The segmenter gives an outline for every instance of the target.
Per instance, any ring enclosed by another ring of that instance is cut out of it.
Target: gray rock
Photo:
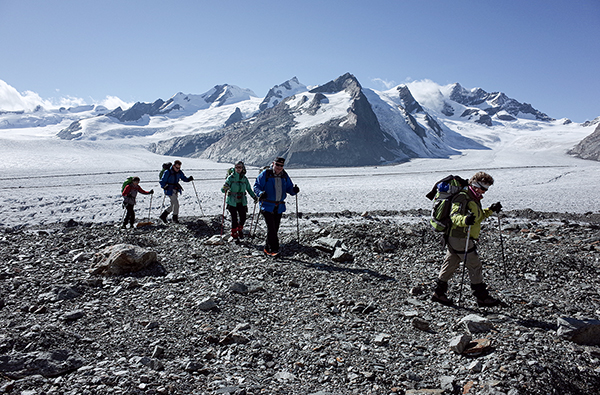
[[[450,350],[455,352],[456,353],[461,354],[466,348],[470,342],[472,338],[471,335],[465,334],[454,337],[450,340],[449,345]]]
[[[462,323],[471,334],[487,332],[493,329],[494,325],[487,319],[483,317],[474,314],[470,314],[470,315],[463,317],[460,322]]]
[[[138,246],[127,244],[119,244],[106,248],[95,255],[94,260],[89,270],[92,274],[115,275],[137,272],[147,267],[152,264],[157,262],[157,252],[142,248]]]
[[[28,353],[23,353],[15,352],[8,355],[0,355],[0,372],[7,377],[14,379],[19,379],[27,376],[36,375],[41,375],[45,377],[56,377],[79,368],[84,365],[84,360],[73,354],[68,350],[54,350],[56,351],[44,352],[40,351]]]
[[[572,318],[561,317],[557,319],[558,328],[557,335],[574,342],[578,344],[587,345],[593,345],[595,346],[600,345],[600,320],[595,320],[591,319],[587,320],[580,320]]]
[[[354,256],[341,248],[336,248],[332,257],[332,260],[336,262],[345,262],[352,261],[354,260]]]

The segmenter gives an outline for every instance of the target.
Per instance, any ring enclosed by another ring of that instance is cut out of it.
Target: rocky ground
[[[502,213],[500,234],[496,217],[487,220],[479,245],[487,284],[508,306],[478,309],[467,286],[462,289],[461,307],[447,307],[432,303],[428,297],[443,255],[437,236],[426,223],[427,211],[306,214],[297,222],[295,216],[285,216],[281,231],[283,255],[275,259],[261,253],[262,223],[255,240],[246,237],[242,243],[207,244],[210,237],[221,233],[221,218],[183,218],[183,223],[122,230],[113,225],[68,223],[44,228],[2,229],[0,235],[0,393],[19,394],[424,394],[592,394],[600,389],[600,346],[596,320],[600,319],[600,216],[524,211]],[[113,276],[90,274],[96,252],[123,242],[157,252],[158,262],[140,272]],[[589,323],[584,338],[569,337],[560,330],[562,317]],[[451,284],[451,297],[459,299],[459,274]],[[342,254],[334,254],[326,245],[334,240]]]

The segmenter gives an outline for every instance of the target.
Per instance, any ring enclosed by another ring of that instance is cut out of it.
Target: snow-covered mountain
[[[414,158],[444,158],[466,149],[485,149],[486,140],[463,131],[471,126],[512,129],[526,129],[538,124],[569,123],[569,119],[557,121],[527,104],[508,97],[502,92],[489,93],[480,88],[468,90],[457,83],[441,86],[430,81],[402,84],[386,91],[379,91],[363,88],[355,77],[348,73],[311,90],[295,77],[273,87],[264,98],[257,97],[251,90],[227,84],[219,85],[200,95],[177,93],[166,101],[158,99],[152,103],[136,103],[128,108],[119,107],[110,110],[102,106],[85,105],[48,110],[38,106],[34,111],[0,111],[0,129],[52,126],[60,139],[89,141],[123,139],[133,139],[146,146],[153,152],[165,155],[190,156],[220,161],[245,160],[248,164],[263,165],[277,155],[287,156],[290,166],[350,166],[398,163]]]

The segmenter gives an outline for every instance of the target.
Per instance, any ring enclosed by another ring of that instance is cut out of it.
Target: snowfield
[[[500,200],[507,210],[530,208],[537,211],[586,213],[600,211],[597,189],[600,185],[600,163],[567,156],[565,152],[593,131],[593,127],[584,127],[574,123],[563,126],[559,120],[553,123],[524,120],[514,121],[510,127],[498,126],[488,127],[458,121],[444,121],[452,129],[487,146],[490,150],[467,150],[449,159],[418,159],[392,166],[346,168],[298,169],[288,167],[288,173],[301,190],[298,199],[299,211],[308,213],[315,212],[428,209],[431,203],[424,197],[436,181],[450,173],[468,177],[478,170],[488,171],[497,181],[484,198],[484,206]],[[176,159],[153,154],[144,148],[158,137],[133,136],[129,138],[91,141],[67,141],[56,138],[55,133],[68,125],[64,124],[0,129],[0,202],[3,208],[0,213],[0,227],[35,226],[73,220],[77,221],[107,223],[118,222],[122,217],[120,185],[127,176],[141,176],[143,188],[158,191],[153,197],[139,196],[136,211],[138,220],[148,217],[155,219],[160,213],[164,198],[158,184],[158,173],[162,163]],[[219,191],[229,164],[190,158],[181,158],[185,174],[195,176],[194,184],[183,184],[181,216],[221,215],[224,195]],[[258,168],[248,168],[248,174],[251,184],[258,173]],[[295,211],[295,198],[288,197],[288,211]]]

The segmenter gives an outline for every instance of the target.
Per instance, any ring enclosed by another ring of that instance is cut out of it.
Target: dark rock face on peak
[[[516,118],[520,113],[530,115],[541,121],[553,121],[554,119],[543,113],[537,110],[527,103],[521,103],[514,99],[510,98],[501,92],[497,92],[489,93],[480,88],[476,88],[469,91],[462,87],[460,84],[456,83],[452,88],[450,95],[450,99],[467,107],[477,107],[486,112],[490,118],[500,111],[504,111]],[[475,122],[485,124],[491,127],[491,120],[484,116],[479,118]],[[470,113],[460,116],[467,116],[471,115],[474,113]]]
[[[310,90],[310,93],[335,93],[343,91],[348,91],[351,95],[356,94],[362,89],[362,87],[357,79],[351,73],[347,73],[334,80]]]
[[[585,138],[578,144],[572,149],[568,153],[568,154],[584,159],[600,161],[600,125],[598,125],[592,134],[591,134]]]
[[[263,111],[278,104],[286,98],[300,91],[306,90],[306,86],[300,83],[297,77],[293,77],[293,78],[279,85],[277,85],[270,89],[264,99],[259,106],[259,111]]]
[[[243,119],[243,115],[239,107],[236,107],[235,111],[231,115],[226,121],[224,125],[225,127],[237,122],[241,121]]]
[[[150,116],[159,114],[161,109],[165,103],[162,99],[158,99],[152,103],[145,103],[139,102],[135,103],[132,107],[124,111],[119,107],[106,115],[117,119],[122,122],[131,122],[139,120],[144,115],[150,115]]]
[[[406,85],[401,85],[397,87],[400,98],[403,102],[403,106],[408,113],[424,112],[424,111],[420,104],[416,100],[413,96],[409,89]]]

